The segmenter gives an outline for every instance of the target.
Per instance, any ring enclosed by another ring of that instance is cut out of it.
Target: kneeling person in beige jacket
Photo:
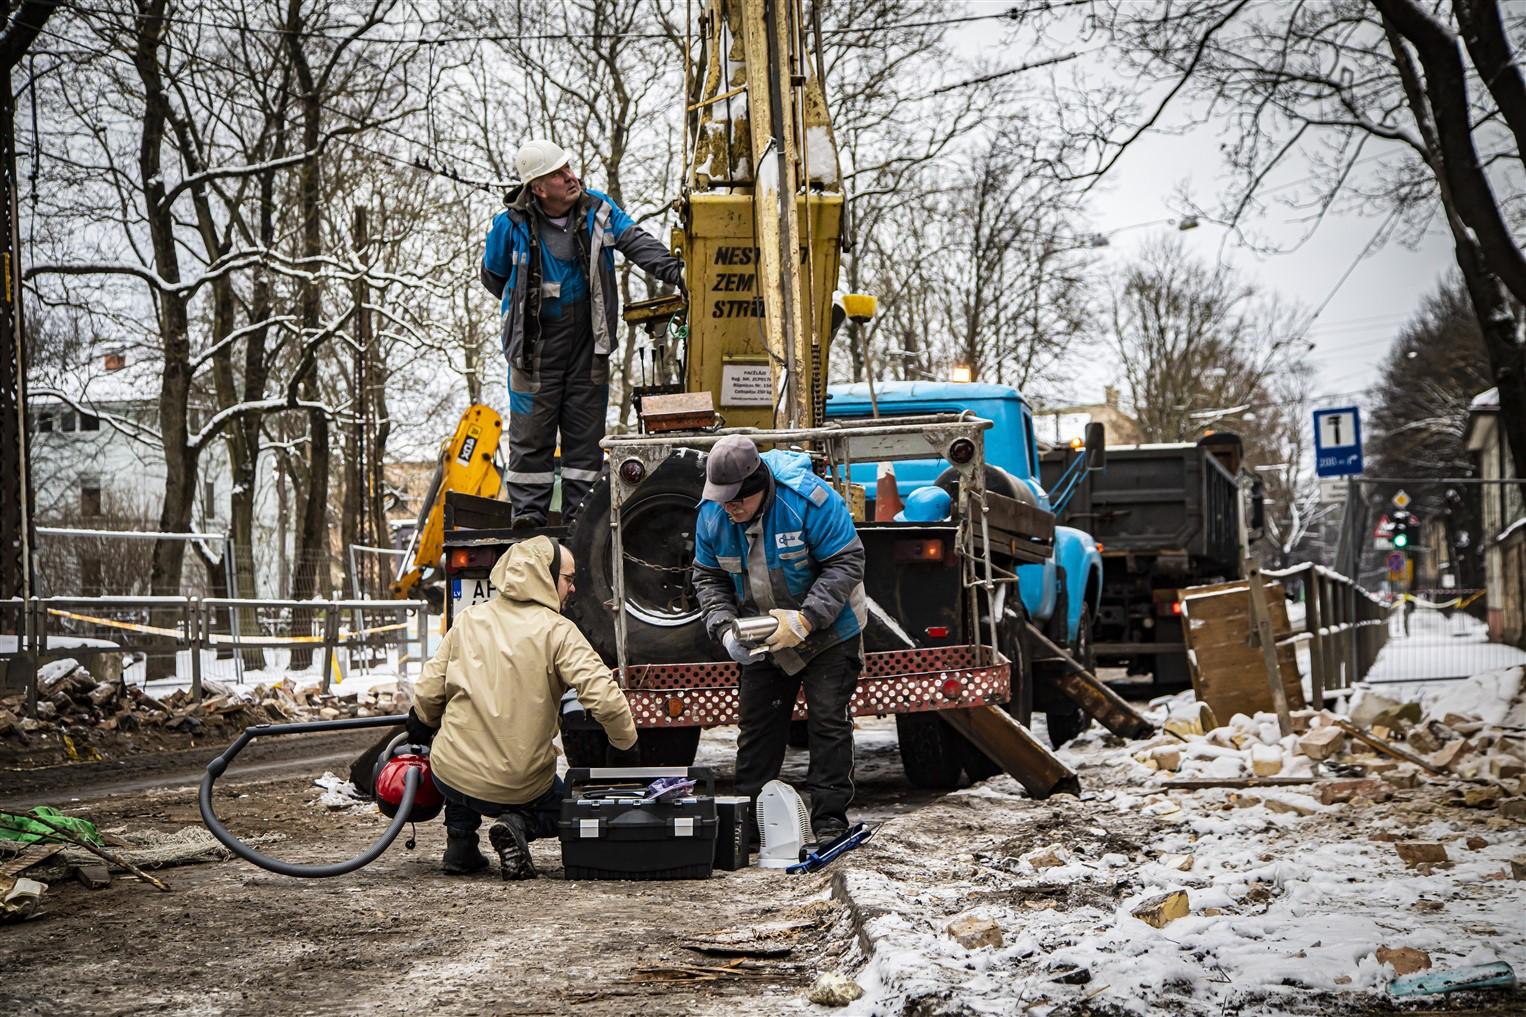
[[[555,835],[565,785],[556,772],[555,737],[562,694],[569,688],[609,735],[612,763],[635,763],[637,733],[628,703],[609,670],[573,622],[563,617],[560,610],[573,588],[574,560],[569,552],[546,536],[539,536],[514,545],[490,571],[497,597],[461,611],[418,681],[409,721],[410,739],[432,741],[430,761],[433,778],[445,799],[444,818],[448,836],[443,869],[452,875],[477,872],[489,864],[478,848],[477,832],[482,815],[499,819],[488,832],[505,880],[535,878],[527,841]]]

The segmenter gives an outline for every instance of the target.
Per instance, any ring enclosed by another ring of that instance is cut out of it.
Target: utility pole
[[[27,428],[26,359],[21,295],[22,285],[19,207],[15,152],[15,99],[10,76],[60,0],[25,0],[17,6],[8,0],[3,5],[8,20],[0,37],[0,139],[0,274],[0,393],[0,598],[31,597],[34,593],[33,555],[36,540]]]

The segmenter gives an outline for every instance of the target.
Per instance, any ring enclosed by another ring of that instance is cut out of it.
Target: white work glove
[[[721,640],[723,647],[731,659],[739,664],[745,664],[752,663],[754,659],[749,648],[743,645],[737,637],[732,629],[728,627],[723,633]]]
[[[795,647],[805,640],[811,631],[810,624],[801,611],[794,610],[772,609],[768,613],[776,619],[779,625],[764,645],[769,652],[777,652]]]

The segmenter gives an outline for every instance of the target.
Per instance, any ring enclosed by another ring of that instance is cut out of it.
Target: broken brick
[[[1497,786],[1487,785],[1476,787],[1471,787],[1464,790],[1463,803],[1467,808],[1494,808],[1502,797],[1501,789]]]
[[[1158,929],[1188,914],[1190,909],[1188,896],[1185,890],[1177,890],[1149,898],[1135,906],[1131,912],[1133,916]]]
[[[1448,742],[1430,756],[1429,760],[1433,766],[1443,769],[1454,768],[1472,748],[1471,744],[1465,739],[1460,739]]]
[[[1432,964],[1430,957],[1425,951],[1407,947],[1391,948],[1385,946],[1376,949],[1375,958],[1379,963],[1391,965],[1398,977],[1429,969]]]
[[[1299,749],[1305,756],[1315,760],[1324,760],[1336,754],[1343,748],[1346,737],[1345,732],[1339,727],[1330,726],[1316,729],[1301,737],[1298,742]]]
[[[1449,861],[1444,844],[1434,842],[1402,841],[1395,843],[1396,852],[1406,866],[1413,867],[1423,864],[1442,864]]]
[[[1507,818],[1526,818],[1526,798],[1516,797],[1502,800],[1497,803],[1500,816]]]
[[[949,935],[963,947],[971,950],[986,947],[1000,948],[1004,943],[1000,927],[991,919],[976,915],[964,915],[953,920],[946,928]]]
[[[1364,778],[1323,782],[1316,786],[1316,799],[1324,805],[1350,802],[1354,797],[1360,796],[1372,802],[1382,802],[1390,800],[1393,795],[1391,787],[1382,781],[1371,778]]]

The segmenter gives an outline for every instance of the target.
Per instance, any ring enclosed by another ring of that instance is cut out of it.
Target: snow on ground
[[[1460,611],[1447,612],[1422,608],[1414,611],[1409,618],[1409,634],[1405,635],[1404,611],[1398,609],[1388,618],[1389,638],[1364,680],[1373,683],[1400,681],[1432,680],[1437,677],[1459,677],[1526,663],[1526,651],[1504,644],[1489,642],[1486,624]]]
[[[1393,801],[1321,805],[1302,788],[1181,790],[1161,786],[1181,774],[1152,770],[1136,757],[1149,753],[1094,729],[1060,754],[1082,776],[1083,798],[1034,802],[1007,776],[998,777],[884,825],[873,843],[845,859],[837,889],[855,910],[869,957],[856,977],[867,993],[847,1014],[947,1013],[1276,1014],[1350,1013],[1381,1002],[1394,970],[1374,956],[1380,947],[1426,951],[1436,970],[1503,960],[1526,972],[1526,909],[1509,861],[1526,853],[1526,821],[1460,805],[1461,791],[1476,785],[1446,778],[1395,792]],[[1257,748],[1280,755],[1285,747],[1261,718],[1236,718],[1217,732],[1189,736],[1183,744],[1182,775],[1193,758],[1248,767]],[[1477,677],[1433,698],[1427,713],[1489,712],[1519,721],[1520,668]],[[964,913],[989,918],[1001,929],[1003,945],[965,950],[944,929]],[[1157,930],[1131,914],[1142,901],[1178,889],[1188,893],[1189,913]],[[1445,866],[1407,868],[1396,852],[1395,840],[1443,843],[1450,862]],[[1187,713],[1185,695],[1157,704],[1156,722]],[[1518,780],[1507,780],[1506,793],[1521,794]],[[1379,770],[1378,756],[1357,756]]]

